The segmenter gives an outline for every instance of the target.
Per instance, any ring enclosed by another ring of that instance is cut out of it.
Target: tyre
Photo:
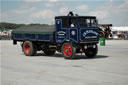
[[[87,52],[86,50],[85,55],[89,58],[93,58],[97,55],[98,49],[97,45],[96,44],[96,48],[91,48],[87,49]]]
[[[33,42],[27,41],[26,40],[23,44],[23,51],[26,56],[32,56],[36,54],[37,48],[36,50],[36,46]]]
[[[44,53],[49,56],[54,55],[56,51],[52,51],[49,49],[45,50],[44,49]]]
[[[74,59],[75,58],[76,48],[70,43],[64,43],[62,46],[61,51],[65,59]]]

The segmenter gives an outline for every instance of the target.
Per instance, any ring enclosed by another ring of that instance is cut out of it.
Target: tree
[[[15,29],[22,26],[25,26],[25,24],[17,24],[13,23],[1,22],[0,25],[0,29],[4,30],[5,29]]]

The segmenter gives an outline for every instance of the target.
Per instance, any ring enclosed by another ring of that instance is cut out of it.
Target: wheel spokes
[[[72,49],[70,45],[65,45],[63,51],[64,51],[64,55],[68,57],[71,56],[72,52]]]

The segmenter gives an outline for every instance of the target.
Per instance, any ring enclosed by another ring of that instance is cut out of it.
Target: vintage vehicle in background
[[[75,54],[78,53],[85,53],[85,54],[88,58],[92,58],[95,57],[98,51],[98,49],[97,45],[99,41],[99,33],[98,24],[95,16],[80,16],[77,14],[74,15],[72,12],[68,12],[70,13],[66,16],[56,16],[55,19],[55,25],[30,25],[21,27],[16,29],[12,31],[12,34],[13,44],[17,44],[17,42],[21,42],[23,43],[22,46],[23,51],[26,56],[32,56],[36,54],[36,52],[41,50],[47,55],[52,55],[57,51],[62,53],[65,59],[71,59],[75,58]]]
[[[100,37],[105,37],[105,39],[109,38],[109,36],[112,37],[111,30],[112,24],[99,24],[97,25],[99,28],[99,33]]]

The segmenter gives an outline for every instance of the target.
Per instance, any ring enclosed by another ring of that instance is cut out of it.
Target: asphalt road
[[[45,56],[42,52],[38,52],[37,56],[29,57],[24,55],[21,50],[20,45],[21,44],[16,45],[12,45],[12,41],[0,41],[0,53],[1,57],[0,61],[1,75],[0,81],[1,79],[1,85],[128,85],[128,40],[110,40],[106,42],[106,46],[99,46],[99,48],[98,55],[93,59],[85,59],[84,54],[80,55],[76,55],[77,59],[73,60],[65,60],[60,53],[56,53],[55,55],[51,56]]]

